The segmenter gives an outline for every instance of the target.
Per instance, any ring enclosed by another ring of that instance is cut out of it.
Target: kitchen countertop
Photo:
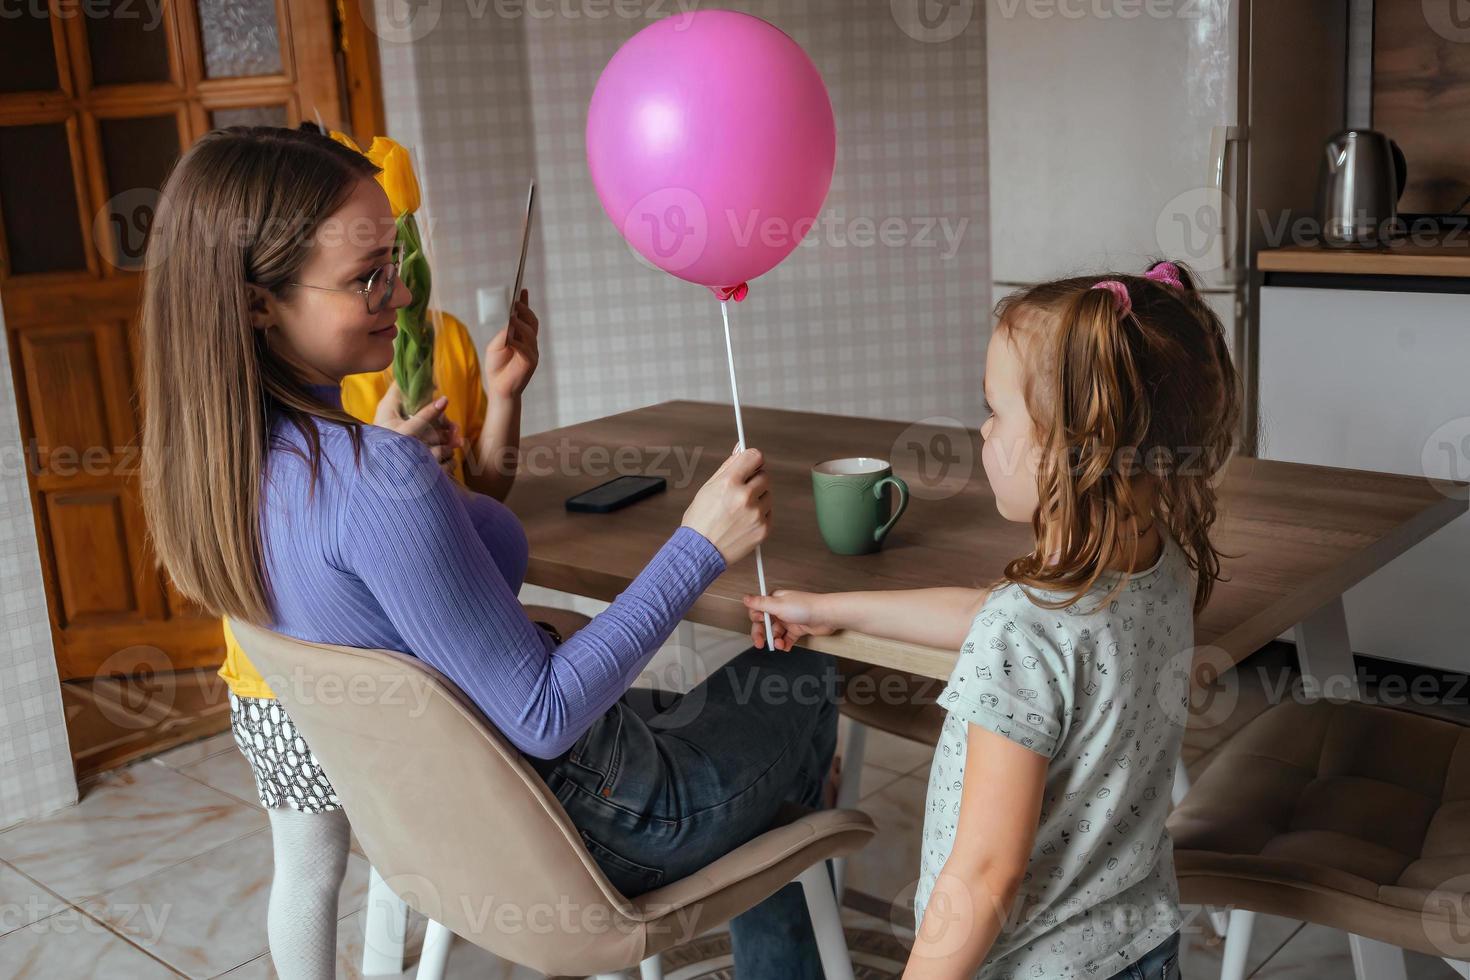
[[[1460,231],[1452,241],[1433,245],[1402,244],[1373,249],[1342,249],[1323,247],[1293,246],[1260,250],[1256,266],[1261,272],[1304,273],[1382,276],[1410,276],[1470,278],[1470,235]]]

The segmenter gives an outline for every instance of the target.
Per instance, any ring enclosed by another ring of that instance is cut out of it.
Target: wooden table
[[[978,433],[948,429],[950,455],[966,460],[939,482],[932,457],[915,455],[914,444],[940,449],[932,429],[917,433],[903,423],[749,407],[745,419],[750,444],[764,450],[776,497],[775,527],[765,550],[768,585],[826,591],[993,585],[1006,561],[1031,549],[1030,528],[1000,518],[981,466]],[[1243,458],[1232,460],[1222,487],[1217,545],[1230,556],[1210,604],[1197,620],[1196,644],[1209,648],[1219,668],[1237,663],[1277,636],[1295,628],[1304,677],[1338,686],[1334,696],[1356,696],[1355,679],[1341,598],[1344,591],[1468,509],[1462,483],[1440,488],[1418,478]],[[540,434],[525,440],[522,470],[508,503],[526,527],[530,543],[528,583],[609,601],[628,585],[678,525],[691,497],[732,449],[735,441],[732,409],[724,403],[670,402]],[[828,552],[816,528],[809,470],[816,461],[861,455],[890,459],[916,492],[909,509],[877,555],[844,558]],[[957,653],[849,632],[804,643],[840,656],[947,679]],[[570,514],[563,509],[566,498],[623,473],[653,473],[667,478],[670,490],[611,515]],[[744,632],[750,625],[740,597],[756,590],[755,560],[748,558],[726,572],[688,613],[693,622]]]

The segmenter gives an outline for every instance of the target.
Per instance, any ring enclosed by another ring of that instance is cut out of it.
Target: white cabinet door
[[[1470,478],[1470,295],[1269,287],[1260,290],[1260,364],[1261,456],[1272,459],[1445,478]],[[1470,517],[1461,517],[1347,593],[1346,606],[1353,648],[1361,654],[1470,673]]]

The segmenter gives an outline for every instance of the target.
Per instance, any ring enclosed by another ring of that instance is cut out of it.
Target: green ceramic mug
[[[909,502],[908,485],[894,474],[888,461],[864,457],[829,460],[812,467],[812,477],[816,514],[821,537],[832,552],[842,555],[858,555],[879,551],[885,537],[903,514]],[[892,510],[890,486],[897,489],[899,499],[896,511]]]

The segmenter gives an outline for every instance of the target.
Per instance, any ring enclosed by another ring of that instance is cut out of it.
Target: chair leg
[[[1228,913],[1218,910],[1210,910],[1208,915],[1212,925],[1217,935],[1223,939],[1227,936],[1229,919]]]
[[[384,881],[375,868],[371,868],[365,925],[365,937],[362,961],[362,972],[365,977],[400,975],[403,971],[404,946],[407,928],[407,905]]]
[[[1402,948],[1350,933],[1349,942],[1356,980],[1407,980],[1405,957]]]
[[[664,980],[661,957],[658,953],[643,960],[640,964],[640,980]]]
[[[1173,807],[1178,807],[1188,793],[1191,786],[1191,781],[1184,762],[1182,758],[1176,761],[1171,795]]]
[[[861,780],[867,731],[867,726],[849,718],[849,728],[842,752],[842,781],[837,793],[836,807],[840,809],[854,808],[861,798]],[[831,859],[833,874],[833,883],[836,900],[840,905],[845,889],[846,856]]]
[[[454,937],[454,933],[436,920],[429,919],[416,974],[416,980],[442,980],[445,974],[448,959]]]
[[[825,862],[819,862],[802,873],[798,879],[802,886],[815,935],[825,980],[854,980],[852,965],[836,899],[827,874]]]
[[[1256,912],[1244,909],[1237,908],[1231,910],[1225,940],[1220,976],[1221,980],[1246,980],[1247,960]]]

